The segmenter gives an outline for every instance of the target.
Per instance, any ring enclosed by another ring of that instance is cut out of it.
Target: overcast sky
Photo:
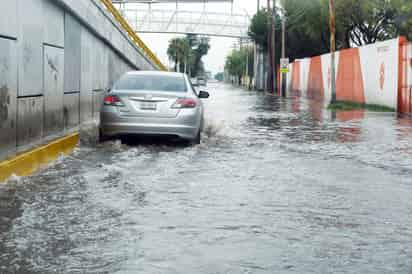
[[[211,37],[211,48],[208,55],[203,58],[206,68],[214,73],[216,73],[223,70],[226,57],[231,50],[233,45],[237,40],[231,38]],[[140,34],[140,36],[146,43],[156,54],[164,64],[168,65],[169,59],[168,61],[167,53],[168,41],[172,38],[178,36],[174,34],[149,34]],[[245,11],[251,16],[256,12],[257,6],[257,0],[234,0],[234,13],[245,13]],[[226,11],[230,14],[231,8],[230,3],[218,3],[212,4],[210,3],[206,5],[206,11],[218,12],[222,12]],[[203,9],[203,4],[180,4],[180,7],[185,10],[199,10]],[[157,4],[155,8],[164,9],[175,9],[175,4]],[[263,5],[264,0],[260,0],[261,4]]]

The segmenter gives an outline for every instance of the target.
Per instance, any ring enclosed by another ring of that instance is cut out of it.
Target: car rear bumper
[[[122,117],[115,113],[111,112],[101,112],[101,120],[100,127],[101,133],[107,136],[134,135],[172,136],[175,136],[179,138],[191,140],[195,139],[200,129],[200,122],[196,114],[173,118],[156,118]]]
[[[116,123],[112,124],[105,124],[101,125],[101,130],[103,134],[108,136],[125,135],[132,135],[130,134],[143,135],[176,136],[180,138],[187,139],[194,139],[197,135],[199,129],[198,128],[181,125],[172,125],[168,124],[164,125],[160,124],[146,124],[124,123]]]

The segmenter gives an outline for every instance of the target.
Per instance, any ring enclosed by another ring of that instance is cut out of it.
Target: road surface
[[[32,177],[12,179],[9,183],[0,187],[0,273],[293,273],[412,273],[412,120],[392,113],[348,112],[332,113],[318,103],[297,97],[284,99],[220,84],[210,85],[211,97],[206,103],[206,128],[201,145],[190,147],[166,142],[122,143],[118,141],[96,144],[93,138],[83,137],[82,144],[73,155],[63,158]]]

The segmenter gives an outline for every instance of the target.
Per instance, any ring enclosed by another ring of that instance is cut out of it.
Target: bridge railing
[[[131,6],[121,10],[133,29],[139,33],[174,33],[183,34],[190,33],[209,36],[213,36],[239,38],[247,38],[247,35],[251,19],[247,14],[222,12],[211,12],[206,10],[200,11],[165,9],[148,9],[137,6]]]
[[[157,57],[140,38],[135,32],[129,24],[116,8],[111,2],[111,0],[100,0],[104,5],[108,11],[112,14],[115,19],[124,29],[129,36],[131,40],[135,42],[137,45],[150,60],[154,63],[155,63],[159,70],[167,71],[167,69]]]

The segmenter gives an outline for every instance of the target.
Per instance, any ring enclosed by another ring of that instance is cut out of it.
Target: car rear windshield
[[[115,83],[114,88],[116,90],[135,90],[154,91],[177,92],[186,92],[187,88],[185,80],[183,76],[156,75],[124,75],[120,80]]]

